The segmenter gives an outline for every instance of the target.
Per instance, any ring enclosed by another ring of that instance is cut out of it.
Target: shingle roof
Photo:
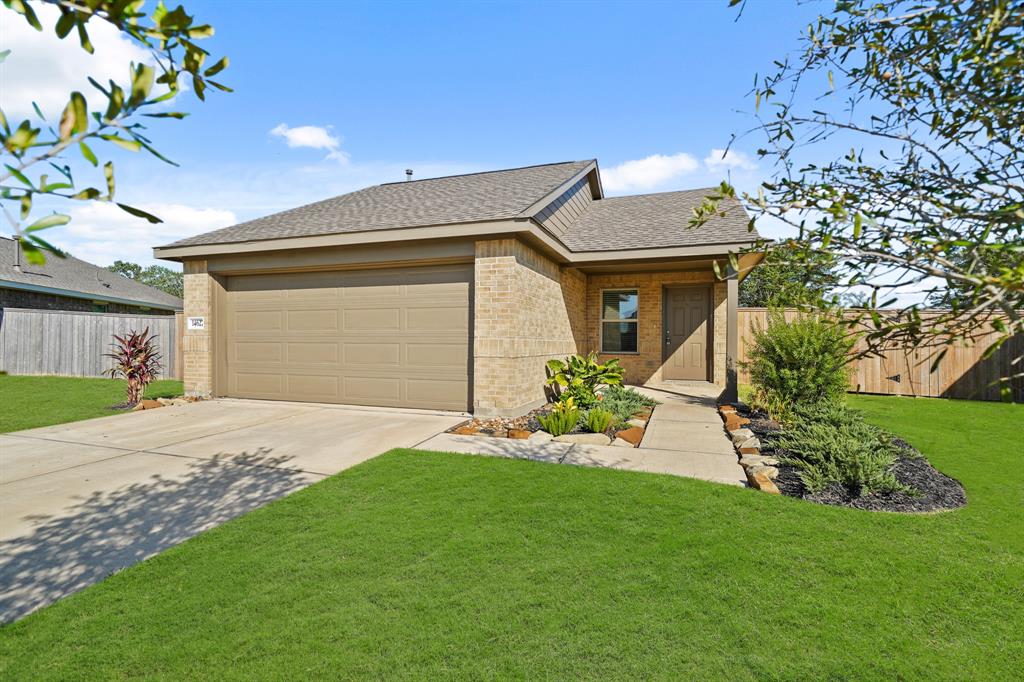
[[[18,253],[19,245],[12,239],[0,237],[0,289],[9,283],[42,287],[78,293],[87,298],[115,299],[143,306],[182,309],[184,303],[181,299],[154,288],[126,278],[103,268],[70,256],[63,258],[48,254],[44,265],[39,266],[28,264],[23,254]]]
[[[705,188],[673,192],[607,198],[592,202],[586,211],[576,219],[560,239],[573,252],[708,245],[755,241],[759,236],[756,231],[748,231],[749,217],[736,199],[725,199],[721,205],[725,212],[724,216],[715,216],[701,227],[691,228],[687,225],[694,215],[693,211],[714,189]]]
[[[203,245],[376,230],[473,222],[514,218],[593,162],[589,160],[542,165],[513,169],[379,185],[218,230],[180,240],[167,246]]]

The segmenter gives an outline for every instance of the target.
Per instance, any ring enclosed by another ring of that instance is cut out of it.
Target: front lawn
[[[109,415],[118,413],[109,409],[113,405],[124,402],[126,383],[122,380],[94,378],[47,376],[16,376],[0,375],[0,433],[33,428]],[[182,395],[183,383],[176,380],[162,380],[152,383],[147,389],[145,397],[152,398]]]
[[[405,450],[393,451],[189,541],[0,631],[0,678],[103,679],[133,677],[166,679],[367,678],[406,678],[931,679],[1010,679],[1024,669],[1024,496],[1020,449],[1024,406],[855,396],[850,400],[876,423],[908,438],[939,468],[965,483],[969,506],[943,514],[911,516],[835,508],[743,489],[674,477]]]

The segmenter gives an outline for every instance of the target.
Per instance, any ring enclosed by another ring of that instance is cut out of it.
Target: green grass
[[[901,434],[967,487],[969,506],[949,513],[911,516],[832,508],[744,489],[664,476],[405,450],[393,451],[221,527],[0,630],[0,678],[286,679],[300,677],[703,679],[1010,679],[1024,669],[1024,469],[1019,465],[1024,406],[855,396],[850,400],[876,423]]]
[[[126,383],[122,380],[91,378],[47,376],[16,376],[0,375],[0,433],[51,425],[114,414],[110,406],[124,402]],[[182,381],[170,380],[155,381],[147,388],[145,397],[153,398],[182,395],[183,387]]]

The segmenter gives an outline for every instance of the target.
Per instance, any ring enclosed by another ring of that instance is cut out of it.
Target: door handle
[[[670,330],[666,329],[665,332],[665,342],[668,346],[671,342],[671,334]]]

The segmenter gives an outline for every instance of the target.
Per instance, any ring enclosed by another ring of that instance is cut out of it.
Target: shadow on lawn
[[[124,486],[112,491],[97,491],[65,510],[60,517],[42,516],[29,518],[36,526],[30,534],[0,542],[0,623],[12,621],[73,592],[97,582],[116,571],[132,565],[197,534],[309,484],[312,477],[299,470],[282,467],[291,457],[272,457],[269,449],[261,448],[253,452],[192,461],[184,474],[172,477],[154,475],[148,482]]]

